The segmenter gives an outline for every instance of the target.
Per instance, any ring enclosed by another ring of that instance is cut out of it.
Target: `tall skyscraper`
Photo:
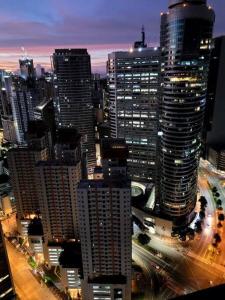
[[[145,41],[144,30],[142,33],[142,41],[135,43],[133,48],[126,52],[115,52],[108,55],[108,79],[109,89],[111,138],[124,138],[129,147],[128,172],[132,179],[136,181],[149,182],[154,182],[156,170],[155,160],[156,156],[157,126],[158,104],[159,81],[160,61],[160,53],[159,49],[147,48]]]
[[[104,154],[104,160],[108,160],[113,163],[104,164],[104,172],[105,178],[98,180],[82,180],[78,187],[78,213],[83,266],[83,271],[84,279],[82,285],[82,295],[84,300],[105,299],[118,299],[127,300],[131,299],[131,190],[130,181],[123,175],[125,166],[124,161],[125,157],[115,160],[116,149],[112,154],[113,147],[119,149],[117,153],[128,152],[125,144],[120,140],[115,140],[111,139],[107,142],[105,141],[102,146]],[[108,166],[108,171],[105,170]]]
[[[0,299],[5,300],[9,300],[16,299],[15,296],[14,287],[12,282],[11,273],[10,271],[8,259],[4,243],[4,241],[1,224],[0,225]]]
[[[93,110],[91,90],[91,72],[90,57],[86,49],[56,49],[53,55],[53,63],[55,75],[54,79],[55,97],[54,99],[55,105],[56,127],[61,128],[75,128],[82,136],[82,143],[83,151],[86,152],[88,169],[91,173],[96,163],[94,132]]]
[[[34,120],[34,90],[28,86],[27,81],[19,77],[14,76],[12,82],[11,102],[14,122],[18,144],[24,144],[25,142],[25,135],[27,131],[28,127],[28,122],[32,120]]]
[[[19,61],[21,69],[21,77],[3,72],[1,77],[1,102],[2,106],[1,113],[1,118],[4,131],[4,139],[10,142],[20,144],[26,144],[25,135],[27,131],[28,122],[35,119],[35,107],[40,105],[40,103],[46,102],[53,98],[53,83],[45,78],[40,78],[36,81],[33,65],[33,60],[25,59]]]
[[[0,93],[1,99],[1,108],[2,106],[1,115],[1,124],[2,122],[4,140],[11,143],[15,143],[17,142],[17,138],[14,119],[13,116],[12,105],[11,101],[12,97],[12,79],[11,75],[3,71],[2,70],[0,83],[1,87]]]
[[[163,64],[163,93],[161,102],[160,121],[160,150],[159,173],[157,192],[157,199],[162,214],[172,219],[176,225],[188,222],[190,214],[192,213],[196,203],[198,167],[201,144],[201,136],[206,99],[208,70],[212,41],[212,33],[215,16],[211,7],[206,5],[206,0],[171,0],[169,3],[169,10],[167,14],[162,14],[161,31],[161,44]]]
[[[11,182],[16,202],[19,230],[22,235],[27,235],[27,228],[29,221],[39,210],[38,194],[37,194],[39,186],[37,184],[36,179],[35,166],[37,162],[43,160],[47,160],[49,157],[51,141],[49,134],[49,132],[45,127],[41,121],[34,121],[30,127],[30,129],[28,125],[28,146],[24,147],[20,147],[10,150],[7,157],[8,161],[11,180]]]

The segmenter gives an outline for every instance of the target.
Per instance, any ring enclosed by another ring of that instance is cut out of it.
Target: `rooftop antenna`
[[[134,44],[134,48],[137,49],[137,48],[141,51],[142,48],[147,48],[147,44],[145,44],[145,30],[144,25],[142,25],[141,32],[142,37],[140,41],[135,41]]]
[[[21,49],[23,53],[23,59],[25,59],[29,56],[27,56],[27,52],[25,48],[23,47],[21,47]]]
[[[142,41],[143,47],[145,44],[145,29],[143,24],[142,26]]]

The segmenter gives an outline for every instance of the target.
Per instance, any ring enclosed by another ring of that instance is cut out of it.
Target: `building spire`
[[[145,29],[143,24],[142,27],[142,44],[144,48],[145,42]]]
[[[139,49],[143,48],[147,48],[147,44],[145,44],[145,30],[144,25],[142,25],[141,30],[141,39],[140,41],[136,41],[134,44],[134,48],[141,48]]]

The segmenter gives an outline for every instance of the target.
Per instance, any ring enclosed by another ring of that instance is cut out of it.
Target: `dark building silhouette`
[[[225,294],[225,285],[223,284],[217,286],[202,290],[189,294],[180,296],[170,300],[211,300],[217,298],[219,299],[220,298]]]
[[[225,169],[221,162],[224,160],[225,140],[224,111],[225,113],[225,86],[224,82],[225,74],[225,36],[221,36],[214,39],[214,47],[211,54],[208,83],[207,101],[205,117],[205,121],[203,135],[203,157],[211,161],[215,167],[223,170]]]

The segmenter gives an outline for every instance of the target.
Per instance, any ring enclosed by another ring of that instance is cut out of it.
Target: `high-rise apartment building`
[[[1,97],[1,121],[3,130],[3,134],[4,140],[11,143],[15,143],[17,142],[17,138],[14,119],[13,116],[11,98],[12,100],[12,77],[7,73],[3,71],[2,70],[0,83],[1,87],[0,95]]]
[[[55,76],[54,81],[55,96],[54,98],[56,122],[56,126],[59,128],[75,128],[82,136],[82,143],[83,151],[86,152],[87,158],[87,164],[90,173],[92,171],[96,163],[94,132],[93,110],[92,99],[91,72],[90,57],[86,49],[56,49],[53,55],[53,63]]]
[[[110,117],[111,137],[116,138],[124,138],[129,147],[128,172],[132,180],[146,182],[155,182],[156,167],[155,160],[156,156],[157,126],[158,103],[160,60],[160,53],[159,49],[147,48],[144,37],[144,32],[142,32],[143,40],[139,42],[135,42],[134,47],[130,51],[122,52],[114,52],[108,55],[108,79],[110,107]]]
[[[12,84],[11,101],[13,117],[15,129],[16,130],[17,142],[19,144],[24,144],[25,142],[25,135],[28,129],[28,125],[29,121],[34,120],[34,99],[36,95],[34,94],[34,90],[31,88],[29,86],[25,80],[19,77],[14,76],[12,79]]]
[[[81,136],[72,129],[59,129],[55,147],[55,159],[46,161],[39,161],[36,166],[36,183],[39,187],[38,193],[44,236],[44,252],[45,260],[51,265],[59,265],[58,259],[62,249],[62,243],[69,240],[79,239],[79,237],[77,203],[77,187],[82,175],[81,156],[81,146],[80,142]]]
[[[78,214],[83,266],[82,296],[84,300],[103,299],[118,299],[127,300],[131,299],[131,185],[126,176],[126,160],[128,153],[128,148],[123,139],[104,139],[101,144],[102,159],[104,179],[92,180],[82,180],[78,187]]]
[[[1,224],[0,225],[0,299],[5,300],[9,300],[16,299],[15,295],[14,288],[12,281],[11,273],[10,271],[8,259],[4,243],[4,241]]]
[[[170,218],[176,223],[186,223],[196,204],[197,184],[198,166],[201,147],[201,136],[206,100],[208,71],[210,54],[212,45],[212,33],[215,16],[214,12],[211,7],[206,5],[206,0],[170,0],[168,13],[162,14],[161,31],[161,45],[163,65],[163,93],[161,101],[160,114],[160,153],[157,195],[157,200],[162,214]]]
[[[81,177],[81,165],[80,161],[76,163],[55,160],[51,161],[39,161],[36,167],[37,173],[37,180],[39,188],[39,197],[40,209],[42,217],[42,222],[45,239],[48,241],[62,241],[70,239],[74,239],[79,237],[78,230],[78,226],[76,202],[77,202],[76,195],[76,189]]]
[[[112,179],[81,181],[78,187],[78,208],[79,214],[80,236],[82,251],[83,269],[84,281],[83,279],[82,295],[84,300],[103,299],[120,299],[127,300],[131,299],[131,191],[130,184],[120,176],[120,178]]]
[[[28,146],[24,147],[20,147],[12,149],[8,152],[8,160],[11,182],[15,198],[16,199],[17,215],[19,223],[23,224],[19,230],[22,235],[27,233],[27,228],[29,221],[25,221],[30,219],[39,212],[38,191],[39,187],[37,184],[36,179],[35,166],[38,161],[47,160],[49,157],[51,141],[49,134],[49,132],[45,127],[41,121],[34,121],[28,128],[28,134],[27,136]]]

